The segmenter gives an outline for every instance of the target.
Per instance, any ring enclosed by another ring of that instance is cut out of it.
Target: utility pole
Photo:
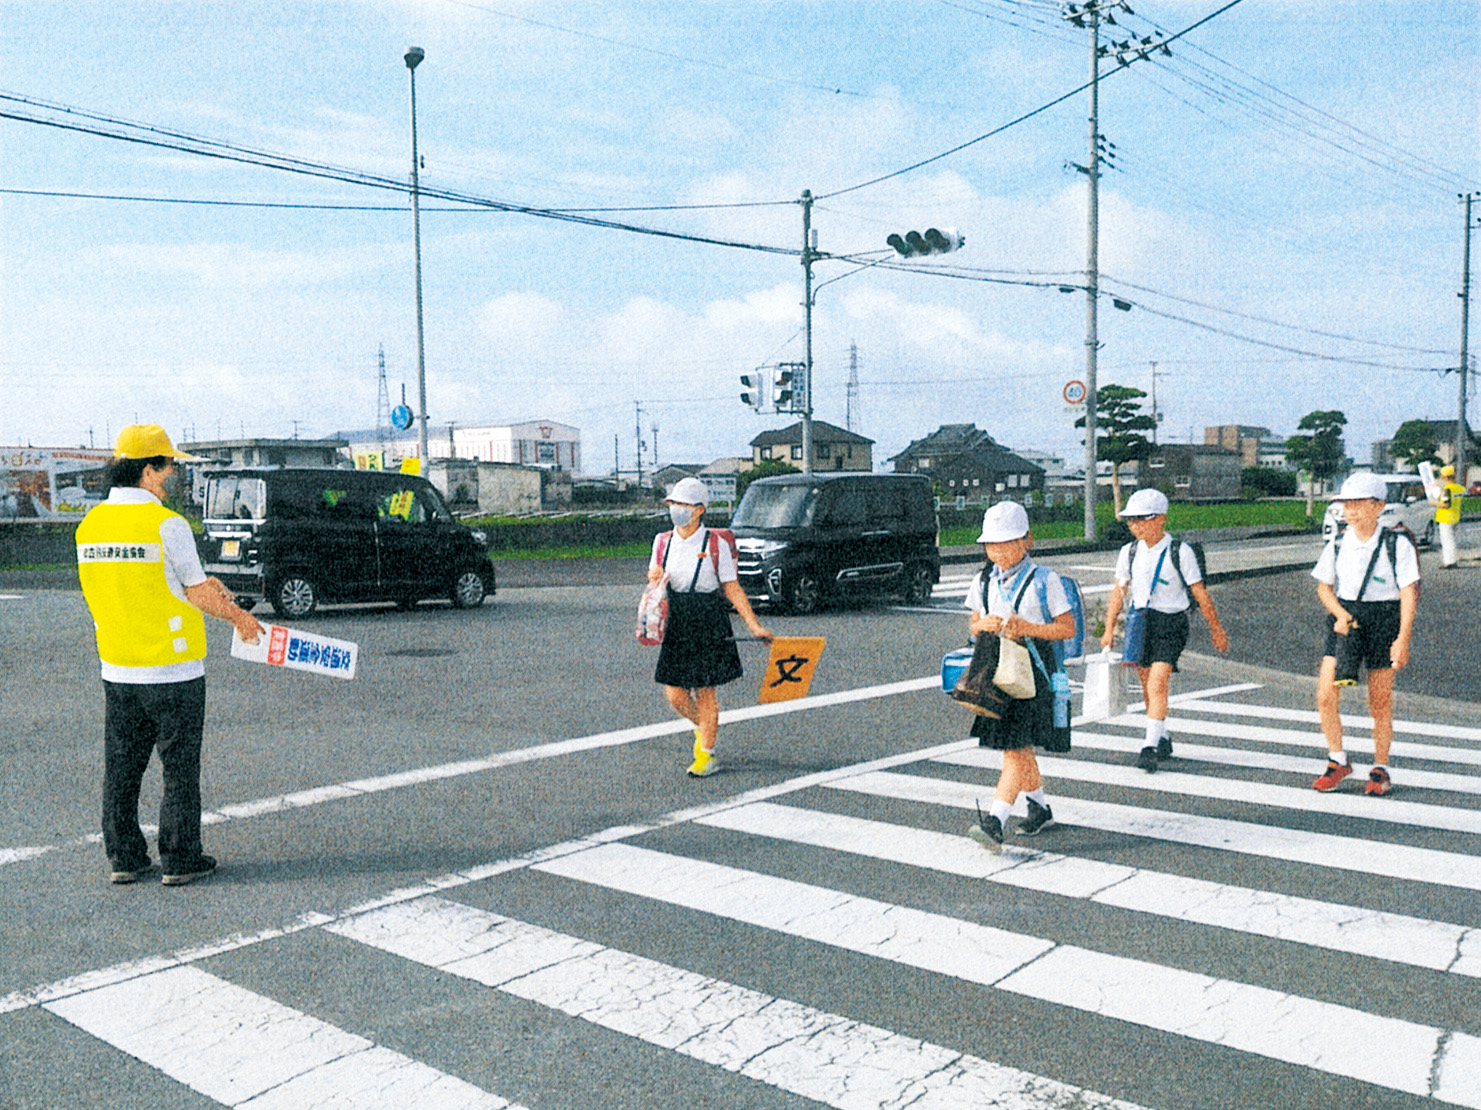
[[[1469,327],[1470,257],[1471,233],[1473,228],[1472,205],[1479,194],[1472,192],[1463,195],[1465,210],[1465,229],[1463,259],[1463,279],[1460,297],[1462,301],[1458,413],[1454,445],[1454,463],[1459,484],[1469,486],[1467,454],[1467,389],[1469,373],[1468,335]]]
[[[805,380],[803,384],[802,439],[803,473],[810,476],[813,472],[813,432],[812,421],[813,339],[812,334],[813,284],[812,268],[816,255],[815,237],[811,225],[811,213],[813,198],[810,190],[804,190],[801,197],[803,220],[803,244],[801,260],[804,269],[805,317]]]
[[[642,456],[644,445],[642,437],[642,418],[643,412],[640,407],[640,402],[635,402],[635,432],[636,454],[636,483],[640,490],[642,486]]]
[[[388,439],[390,432],[390,402],[386,375],[383,343],[378,350],[378,393],[376,426],[377,444],[382,460],[382,467],[388,452]]]
[[[850,349],[850,372],[846,395],[846,430],[851,432],[855,431],[859,391],[857,347],[856,343],[851,342]]]

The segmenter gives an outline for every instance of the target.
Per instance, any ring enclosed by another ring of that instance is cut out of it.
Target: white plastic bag
[[[652,646],[661,645],[664,638],[669,609],[668,592],[668,575],[666,570],[658,580],[647,585],[639,599],[635,636],[641,644]]]
[[[1119,657],[1108,648],[1097,654],[1085,656],[1086,673],[1083,690],[1081,718],[1086,721],[1098,721],[1121,715],[1124,710],[1125,696],[1124,677],[1118,665]]]

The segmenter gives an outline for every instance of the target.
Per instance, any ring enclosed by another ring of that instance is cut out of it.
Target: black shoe
[[[996,817],[989,815],[982,819],[981,823],[971,826],[967,835],[983,847],[994,854],[1001,853],[1004,841],[1004,833],[1001,823]]]
[[[1033,836],[1038,834],[1055,823],[1051,807],[1037,804],[1032,798],[1026,799],[1028,807],[1028,816],[1020,822],[1017,831],[1020,836]]]
[[[1162,761],[1173,757],[1173,747],[1169,736],[1164,735],[1159,740],[1157,746],[1157,758]]]
[[[211,874],[217,869],[217,862],[214,857],[202,854],[189,864],[182,867],[174,866],[163,874],[161,880],[162,885],[171,886],[185,885]]]
[[[115,864],[110,876],[111,883],[118,885],[131,884],[137,882],[151,874],[155,869],[153,863],[146,859],[143,863],[136,866],[123,866]]]
[[[1148,746],[1141,749],[1136,760],[1136,765],[1141,769],[1149,773],[1155,773],[1158,768],[1158,761],[1157,748],[1153,746]]]

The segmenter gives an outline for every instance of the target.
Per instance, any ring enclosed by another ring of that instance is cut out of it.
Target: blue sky
[[[411,169],[406,46],[427,51],[416,77],[423,187],[762,247],[801,247],[801,191],[812,191],[819,249],[865,262],[883,258],[889,232],[933,225],[960,229],[967,247],[910,273],[830,259],[816,264],[815,416],[843,425],[852,346],[860,384],[854,429],[875,440],[878,462],[944,423],[973,422],[1009,446],[1082,455],[1061,388],[1084,371],[1085,296],[1056,288],[1085,281],[1087,96],[1083,93],[919,170],[895,172],[1002,127],[1086,82],[1090,39],[1038,0],[941,0],[675,3],[407,0],[236,4],[0,0],[3,111],[35,120],[88,122],[58,107],[405,182]],[[1154,363],[1163,439],[1201,441],[1204,425],[1239,422],[1290,433],[1306,411],[1343,409],[1355,457],[1410,417],[1455,418],[1458,361],[1463,213],[1457,194],[1481,186],[1481,5],[1453,2],[1243,0],[1145,62],[1103,68],[1100,130],[1117,152],[1101,183],[1102,288],[1134,306],[1123,313],[1102,298],[1099,379],[1150,390]],[[159,420],[178,436],[317,436],[375,424],[378,350],[384,348],[393,403],[417,392],[412,223],[407,195],[7,118],[0,119],[4,306],[0,311],[0,444],[102,444],[126,422]],[[738,401],[740,373],[804,356],[798,258],[424,200],[421,224],[430,424],[551,419],[580,427],[587,472],[633,467],[636,414],[659,464],[746,453],[750,438],[791,418],[755,415]],[[1176,33],[1221,8],[1220,1],[1138,0],[1106,39]],[[182,204],[39,193],[220,202]]]

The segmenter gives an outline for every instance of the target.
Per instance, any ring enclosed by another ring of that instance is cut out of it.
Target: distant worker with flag
[[[1458,557],[1456,538],[1456,525],[1460,522],[1465,488],[1455,482],[1456,468],[1452,465],[1445,465],[1440,472],[1441,480],[1436,491],[1435,504],[1435,519],[1441,543],[1442,559],[1441,568],[1452,568],[1457,565]]]

